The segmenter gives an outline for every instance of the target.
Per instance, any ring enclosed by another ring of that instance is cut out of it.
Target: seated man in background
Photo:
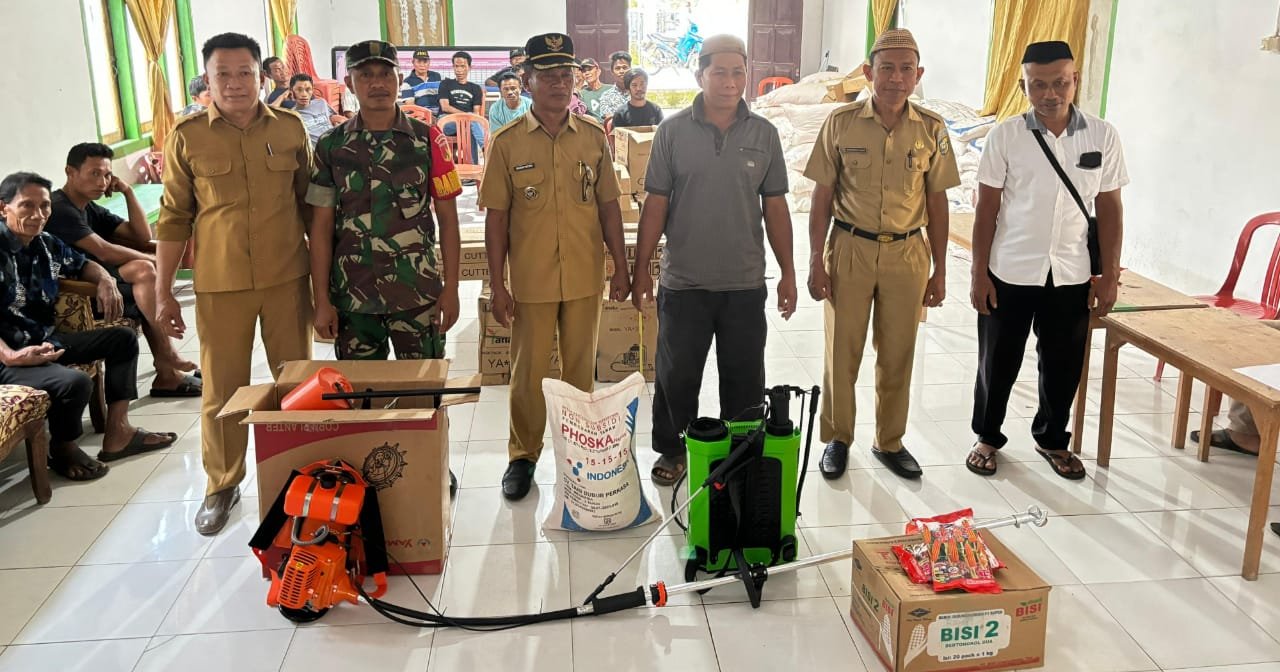
[[[438,86],[442,79],[440,73],[430,69],[431,59],[429,51],[424,48],[414,51],[412,72],[403,80],[400,91],[400,97],[402,101],[410,101],[414,104],[431,110],[433,114],[438,114],[440,110],[438,99]]]
[[[289,89],[290,76],[286,65],[279,57],[269,57],[262,62],[263,73],[267,74],[273,88],[267,91],[264,99],[267,104],[279,107],[285,107],[285,103],[290,100]]]
[[[293,76],[290,80],[290,91],[293,99],[291,108],[301,116],[309,136],[313,144],[326,132],[335,126],[331,118],[339,114],[324,100],[314,97],[314,80],[309,74],[300,73]]]
[[[523,116],[530,109],[531,103],[529,99],[521,95],[521,81],[518,75],[509,72],[502,75],[500,83],[501,98],[490,106],[488,116],[491,132],[495,132],[509,123]]]
[[[472,63],[472,57],[468,52],[460,51],[453,54],[452,61],[455,78],[443,80],[439,90],[439,101],[442,114],[469,113],[483,115],[484,110],[483,106],[485,93],[480,85],[468,81]],[[471,163],[477,163],[485,137],[483,128],[478,122],[471,122]],[[451,122],[444,125],[443,130],[446,135],[457,137],[459,133],[456,123]]]
[[[1261,440],[1260,433],[1250,408],[1241,402],[1232,400],[1228,413],[1228,420],[1226,428],[1213,431],[1209,437],[1211,446],[1230,451],[1255,456],[1259,455]],[[1196,430],[1190,433],[1191,442],[1199,444],[1200,432]],[[1263,322],[1270,327],[1280,330],[1280,320]],[[1277,529],[1274,523],[1273,530]]]
[[[630,97],[628,104],[615,113],[613,124],[614,128],[625,127],[657,126],[663,120],[663,112],[657,105],[646,100],[648,79],[648,74],[642,69],[636,68],[629,71],[624,78],[624,86],[628,90]]]
[[[106,475],[108,462],[173,445],[176,433],[151,433],[129,424],[128,405],[136,396],[137,338],[131,329],[118,327],[71,333],[54,333],[54,308],[61,278],[75,278],[96,284],[98,301],[109,319],[119,316],[124,306],[115,281],[102,267],[43,231],[52,207],[49,181],[33,173],[19,172],[0,180],[0,214],[7,224],[0,232],[0,368],[0,384],[23,385],[45,391],[52,401],[48,416],[50,436],[49,463],[54,472],[73,481],[93,480]],[[83,434],[82,417],[94,387],[88,375],[67,365],[105,360],[103,383],[108,409],[103,447],[96,460],[85,454],[75,442]]]
[[[527,54],[525,49],[517,47],[509,51],[509,66],[498,71],[484,82],[485,87],[500,87],[503,76],[509,73],[519,75],[521,71],[521,67],[527,59]]]
[[[115,154],[108,146],[96,143],[82,143],[70,148],[66,162],[64,187],[51,195],[52,210],[44,230],[104,267],[115,280],[124,300],[123,315],[140,321],[154,360],[156,376],[149,394],[154,397],[200,397],[202,392],[201,379],[187,373],[195,371],[196,365],[178,354],[172,342],[156,328],[155,286],[156,272],[152,234],[144,212],[131,188],[112,173],[111,162]],[[116,192],[122,193],[128,208],[129,219],[125,220],[93,201]]]
[[[188,93],[193,101],[181,111],[178,116],[186,116],[207,109],[211,102],[211,96],[209,92],[207,83],[203,75],[192,77],[188,84]]]

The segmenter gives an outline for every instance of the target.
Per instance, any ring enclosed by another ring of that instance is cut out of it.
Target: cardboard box
[[[644,312],[644,346],[642,352],[640,346],[638,313],[630,301],[616,302],[605,300],[602,307],[596,359],[596,379],[601,382],[618,382],[640,369],[640,358],[644,360],[644,376],[647,381],[653,381],[655,376],[654,357],[656,352],[658,325],[656,305],[650,305]]]
[[[638,224],[640,220],[640,210],[638,205],[630,193],[625,193],[618,199],[620,206],[623,224]]]
[[[635,192],[643,192],[645,184],[645,178],[655,132],[655,127],[631,127],[613,129],[615,144],[615,162],[626,166],[631,179],[631,185]]]
[[[481,376],[481,385],[501,385],[509,383],[511,370],[510,329],[499,324],[494,320],[490,312],[491,297],[487,292],[479,297],[477,306],[480,331],[480,339],[478,350],[478,371]],[[558,337],[553,342],[549,375],[556,377],[560,376],[560,363],[558,349]]]
[[[890,672],[960,672],[1034,668],[1043,665],[1050,587],[990,532],[983,532],[983,539],[1007,567],[995,573],[1004,592],[997,594],[975,594],[958,591],[936,594],[930,585],[912,584],[890,549],[894,545],[919,541],[916,535],[854,541],[851,611],[852,620]]]
[[[620,188],[621,193],[626,194],[633,194],[634,190],[630,174],[625,164],[619,163],[614,163],[614,169]]]
[[[430,397],[409,397],[375,400],[373,410],[281,411],[280,399],[322,367],[333,367],[343,373],[356,389],[397,390],[480,384],[477,375],[447,381],[448,360],[396,361],[287,361],[276,383],[240,387],[224,407],[218,417],[245,416],[242,423],[250,425],[255,441],[260,515],[266,512],[284,487],[293,471],[320,460],[342,459],[358,468],[377,491],[387,545],[400,563],[391,565],[392,573],[433,574],[442,572],[446,558],[450,527],[448,406],[478,401],[478,394],[447,399],[439,410],[430,408]]]

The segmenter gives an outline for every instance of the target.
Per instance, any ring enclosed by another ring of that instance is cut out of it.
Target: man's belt
[[[881,243],[894,242],[904,240],[920,233],[922,229],[920,228],[904,233],[876,233],[856,228],[852,225],[846,222],[836,219],[833,223],[838,227],[856,236]]]

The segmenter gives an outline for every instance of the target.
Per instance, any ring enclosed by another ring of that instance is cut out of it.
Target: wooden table
[[[1205,304],[1196,299],[1126,269],[1122,271],[1117,301],[1112,314],[1119,314],[1143,311],[1160,311],[1204,308]],[[1081,452],[1084,424],[1093,330],[1106,327],[1103,321],[1093,317],[1087,337],[1083,368],[1074,406],[1072,438],[1072,451],[1077,454]],[[1191,379],[1184,377],[1188,385]]]
[[[1097,458],[1099,468],[1108,467],[1111,447],[1119,348],[1126,344],[1132,344],[1181,370],[1173,444],[1181,448],[1180,438],[1185,434],[1192,379],[1202,380],[1210,389],[1247,405],[1251,410],[1260,434],[1260,445],[1241,575],[1249,581],[1257,578],[1280,431],[1280,391],[1235,371],[1239,367],[1280,363],[1280,332],[1259,321],[1243,318],[1223,309],[1208,308],[1199,310],[1116,313],[1101,319],[1107,329]],[[1213,413],[1208,405],[1217,403],[1213,394],[1206,394],[1199,457],[1206,462]]]

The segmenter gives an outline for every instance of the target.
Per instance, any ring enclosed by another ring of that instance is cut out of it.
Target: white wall
[[[567,4],[565,0],[454,0],[455,44],[469,46],[508,45],[523,46],[532,35],[550,32],[567,32]]]
[[[1276,158],[1280,132],[1280,55],[1259,51],[1260,39],[1274,30],[1277,0],[1233,0],[1229,2],[1206,2],[1202,0],[1123,0],[1119,5],[1108,95],[1107,119],[1116,125],[1123,141],[1132,184],[1124,192],[1126,236],[1122,263],[1145,275],[1183,291],[1198,294],[1215,292],[1226,274],[1240,230],[1250,217],[1280,208],[1280,163]],[[1257,300],[1274,234],[1257,241],[1239,285],[1242,295]]]
[[[825,4],[824,0],[802,0],[803,4],[801,61],[799,75],[804,76],[816,72],[821,62],[825,41],[824,28]]]
[[[830,65],[834,66],[841,72],[846,73],[858,68],[865,58],[868,4],[868,0],[825,0],[823,16],[822,52],[830,51]]]
[[[322,78],[331,78],[330,51],[334,45],[333,34],[333,10],[330,0],[297,0],[297,26],[299,35],[306,39],[310,45],[315,67]],[[376,17],[377,9],[373,2],[347,4],[363,4],[372,6]],[[379,37],[378,33],[373,37]]]
[[[900,0],[901,15],[898,26],[910,29],[919,46],[925,74],[921,82],[921,94],[925,97],[959,102],[974,108],[982,107],[993,16],[993,0]]]
[[[0,22],[0,61],[8,65],[0,71],[0,89],[8,93],[4,106],[0,104],[0,128],[6,129],[6,139],[0,153],[0,173],[6,174],[20,170],[33,170],[50,179],[57,186],[61,185],[66,152],[75,143],[98,140],[97,127],[90,94],[91,80],[78,0],[44,0],[40,2],[5,2],[4,18]],[[51,45],[57,45],[56,57],[39,59],[35,54],[49,54]]]
[[[208,39],[216,35],[227,32],[234,32],[244,34],[257,40],[265,58],[272,53],[272,44],[270,27],[265,0],[192,0],[191,9],[195,48],[199,51]]]
[[[381,23],[377,0],[331,0],[332,46],[347,46],[367,39],[379,39],[381,35]],[[471,0],[459,0],[455,5],[465,4]],[[328,64],[329,55],[327,50],[324,57]],[[313,47],[313,55],[318,53]],[[328,72],[328,65],[324,68]]]

